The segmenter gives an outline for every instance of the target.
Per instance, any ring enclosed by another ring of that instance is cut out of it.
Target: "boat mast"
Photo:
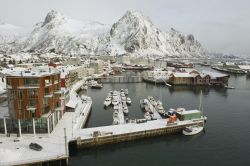
[[[202,89],[200,93],[200,98],[199,109],[201,112],[203,116],[203,112],[202,101]]]

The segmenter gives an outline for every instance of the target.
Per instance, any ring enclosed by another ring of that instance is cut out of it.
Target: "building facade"
[[[8,93],[8,99],[9,119],[15,124],[7,124],[8,133],[14,128],[19,128],[19,133],[22,132],[28,133],[31,132],[39,132],[43,133],[48,132],[50,133],[53,130],[65,111],[63,103],[63,94],[61,90],[61,86],[60,71],[50,68],[45,68],[43,69],[35,69],[19,71],[15,71],[11,72],[6,75],[6,86]]]

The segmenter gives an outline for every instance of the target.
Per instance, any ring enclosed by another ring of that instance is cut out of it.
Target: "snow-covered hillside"
[[[24,36],[24,28],[10,24],[6,23],[0,23],[0,52],[10,52],[20,50],[19,47],[21,46],[20,42],[24,40],[23,38]]]
[[[139,55],[143,55],[148,54],[152,55],[174,56],[181,57],[186,56],[184,57],[199,56],[204,56],[204,50],[199,42],[194,39],[193,35],[186,36],[177,31],[173,29],[169,30],[168,32],[164,32],[157,28],[149,19],[150,18],[145,17],[142,13],[134,11],[128,11],[121,19],[112,26],[110,33],[110,47],[114,54],[120,54],[128,52],[131,53],[135,53]]]
[[[25,44],[24,49],[26,51],[34,51],[43,53],[44,52],[52,52],[68,54],[72,55],[91,54],[95,54],[99,41],[99,37],[103,35],[103,33],[107,33],[108,29],[106,25],[96,22],[87,21],[85,22],[80,21],[67,17],[56,11],[52,10],[52,11],[48,13],[44,21],[37,24],[35,28],[28,38]]]
[[[173,57],[196,57],[205,56],[205,51],[199,42],[195,39],[193,35],[185,35],[173,29],[166,32],[159,29],[151,22],[149,18],[144,16],[141,12],[131,11],[126,12],[124,16],[111,26],[96,22],[90,21],[79,21],[68,17],[56,11],[53,10],[48,13],[43,22],[37,23],[34,29],[25,41],[19,42],[19,46],[11,46],[12,50],[18,51],[44,53],[51,52],[68,55],[116,55],[127,54],[139,56],[155,55]]]

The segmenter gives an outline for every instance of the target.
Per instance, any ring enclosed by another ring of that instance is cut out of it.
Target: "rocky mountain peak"
[[[46,16],[42,26],[44,26],[49,23],[55,20],[59,20],[63,18],[64,16],[59,12],[55,10],[51,10]]]

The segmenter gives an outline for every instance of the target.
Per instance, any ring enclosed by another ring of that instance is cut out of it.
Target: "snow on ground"
[[[1,78],[0,81],[0,94],[7,92],[6,91],[6,79],[5,78]]]

